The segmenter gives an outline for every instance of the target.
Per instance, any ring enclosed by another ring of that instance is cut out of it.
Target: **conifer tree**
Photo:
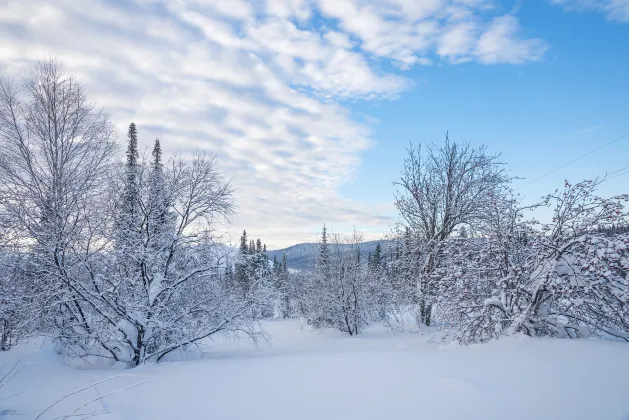
[[[328,240],[327,232],[325,224],[322,231],[322,236],[319,245],[319,249],[317,261],[317,268],[320,274],[324,280],[329,279],[330,275],[330,250]]]
[[[137,132],[135,124],[131,123],[128,130],[128,144],[126,152],[126,164],[124,170],[122,197],[118,211],[117,220],[117,237],[116,242],[117,248],[123,252],[130,248],[132,249],[138,246],[141,240],[140,235],[140,213],[139,158]]]
[[[380,244],[377,244],[377,245],[373,254],[370,253],[369,261],[369,265],[370,269],[379,269],[382,265],[382,249]]]
[[[170,211],[170,206],[164,173],[161,148],[159,140],[155,140],[150,168],[149,198],[147,219],[147,232],[152,248],[157,249],[163,249],[167,243],[169,238],[169,233],[173,233],[174,225],[174,218]]]
[[[242,254],[243,255],[248,253],[247,239],[247,235],[246,230],[243,230],[243,233],[240,239],[240,250],[239,248],[240,254]]]
[[[249,263],[249,248],[247,242],[247,235],[246,230],[243,230],[243,234],[240,238],[240,242],[239,255],[237,261],[235,265],[235,270],[234,277],[238,288],[241,293],[246,294],[248,289],[249,279],[249,271],[248,267]]]
[[[291,316],[290,300],[291,293],[287,264],[287,257],[285,251],[282,254],[282,261],[280,265],[280,269],[281,283],[283,287],[282,293],[284,310],[283,311],[283,315],[286,319]]]

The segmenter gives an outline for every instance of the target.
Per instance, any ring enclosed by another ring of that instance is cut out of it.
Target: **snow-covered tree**
[[[74,77],[64,71],[58,63],[53,60],[35,63],[31,73],[16,84],[6,79],[0,80],[0,213],[2,217],[3,245],[14,252],[29,253],[28,277],[37,281],[31,285],[32,296],[39,302],[30,302],[44,312],[46,319],[55,321],[62,335],[69,331],[81,331],[86,337],[92,333],[89,316],[89,306],[73,286],[76,274],[87,255],[99,247],[97,236],[104,226],[104,213],[107,179],[115,155],[114,132],[108,117],[91,103]]]
[[[380,279],[361,261],[360,254],[361,235],[355,232],[343,241],[338,234],[333,235],[331,244],[325,227],[319,246],[319,251],[316,269],[305,277],[306,286],[302,292],[302,314],[314,327],[329,327],[336,328],[351,335],[358,335],[366,325],[378,318],[379,314],[378,302]]]
[[[419,308],[419,319],[422,324],[430,325],[432,309],[437,289],[434,283],[439,279],[433,273],[438,264],[437,257],[441,250],[442,243],[460,226],[472,223],[484,217],[491,197],[498,190],[509,180],[497,155],[490,155],[484,146],[479,147],[451,142],[447,134],[442,147],[428,146],[423,150],[421,146],[416,147],[410,146],[400,180],[396,184],[398,188],[395,197],[395,204],[405,224],[419,240],[415,242],[416,247],[406,255],[416,261],[406,265],[411,266],[416,262],[421,261],[412,275],[416,280]]]
[[[483,265],[493,272],[489,279],[490,292],[485,291],[483,301],[467,307],[467,321],[463,323],[459,337],[462,342],[484,341],[502,334],[524,333],[531,336],[544,335],[563,337],[581,337],[596,333],[629,340],[629,284],[627,277],[629,254],[628,250],[629,238],[625,235],[609,236],[599,233],[598,225],[607,225],[624,220],[622,201],[627,201],[626,195],[604,199],[595,194],[599,181],[586,181],[573,185],[566,182],[564,190],[546,196],[544,202],[555,206],[553,222],[534,232],[522,219],[521,210],[513,210],[507,224],[488,237],[482,248],[488,259]]]

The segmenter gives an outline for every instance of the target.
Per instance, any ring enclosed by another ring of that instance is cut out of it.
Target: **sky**
[[[91,98],[109,113],[123,144],[129,122],[137,124],[141,146],[147,148],[159,137],[167,154],[187,155],[198,149],[216,155],[221,169],[234,185],[238,211],[228,228],[235,241],[245,228],[251,237],[259,237],[272,249],[315,240],[323,224],[341,234],[357,228],[368,239],[382,238],[398,220],[393,202],[394,182],[398,179],[407,147],[412,143],[442,144],[446,130],[454,141],[483,144],[507,163],[517,192],[527,204],[563,185],[564,178],[574,182],[629,167],[629,135],[539,180],[534,180],[629,133],[629,0],[553,0],[519,1],[447,0],[80,0],[0,0],[0,74],[11,77],[23,74],[34,60],[55,57],[81,80]],[[629,193],[629,172],[622,171],[601,185],[601,194]]]

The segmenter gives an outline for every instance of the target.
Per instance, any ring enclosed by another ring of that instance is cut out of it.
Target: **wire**
[[[625,166],[627,167],[622,168],[611,173],[605,174],[605,177],[609,177],[627,169],[629,169],[629,166]],[[620,175],[622,175],[621,173]]]
[[[623,175],[629,174],[629,171],[625,171],[621,173],[617,173],[625,169],[629,169],[629,165],[628,167],[622,169],[611,174],[609,175],[613,175],[615,176],[608,177],[601,182],[605,182]],[[615,174],[617,175],[614,175]]]
[[[629,133],[627,133],[622,136],[608,143],[603,145],[598,148],[587,153],[552,171],[547,173],[541,177],[537,178],[530,182],[517,188],[515,191],[519,190],[540,180],[563,169],[572,164],[582,159],[591,155],[596,152],[617,142],[623,139],[629,135]],[[627,168],[622,168],[625,169]]]

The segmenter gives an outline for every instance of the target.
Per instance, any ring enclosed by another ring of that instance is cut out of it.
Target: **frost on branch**
[[[456,299],[458,310],[448,312],[459,314],[463,326],[458,338],[463,342],[484,341],[502,334],[522,333],[533,336],[546,335],[561,337],[584,337],[595,333],[629,341],[628,270],[629,234],[608,235],[600,232],[613,223],[626,223],[622,203],[627,197],[621,196],[604,199],[594,194],[599,181],[586,181],[573,185],[566,183],[563,191],[549,195],[544,202],[554,206],[553,222],[542,229],[533,229],[520,219],[522,210],[512,209],[510,223],[498,230],[490,230],[479,251],[475,253],[479,258],[484,255],[489,261],[483,266],[492,268],[481,278],[472,281],[487,281],[488,292],[466,300],[463,293]]]
[[[169,353],[197,344],[216,333],[242,331],[254,338],[261,336],[256,321],[270,298],[269,278],[258,276],[245,295],[236,294],[225,280],[226,252],[214,230],[218,220],[229,217],[234,209],[232,189],[219,170],[213,157],[198,153],[187,159],[162,160],[161,145],[156,141],[150,158],[141,158],[138,152],[137,128],[131,124],[125,165],[117,164],[113,128],[106,115],[89,102],[80,85],[54,61],[38,63],[31,74],[18,85],[4,79],[0,85],[0,214],[2,218],[2,239],[8,262],[21,259],[15,255],[26,256],[16,272],[14,263],[1,265],[3,272],[17,273],[16,286],[5,289],[0,297],[0,320],[3,326],[3,346],[12,345],[24,326],[16,321],[26,309],[36,319],[38,331],[52,332],[66,355],[82,357],[105,357],[135,366],[148,360],[159,360]]]

